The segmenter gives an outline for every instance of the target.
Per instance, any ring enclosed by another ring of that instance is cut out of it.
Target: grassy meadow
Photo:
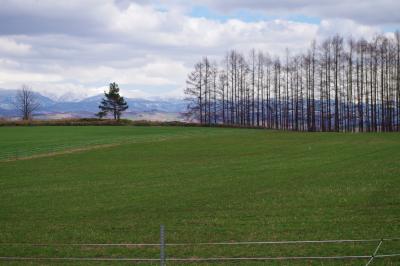
[[[166,243],[286,240],[367,239],[400,237],[400,135],[395,133],[381,134],[301,133],[248,129],[218,128],[106,126],[64,127],[60,126],[40,127],[0,127],[0,256],[43,257],[141,257],[158,258],[158,247],[89,247],[1,245],[5,243],[159,243],[159,224],[166,225]],[[329,244],[293,244],[273,246],[267,245],[166,247],[167,257],[223,257],[286,256],[370,255],[378,243],[357,243]],[[270,265],[364,265],[368,260],[322,261],[267,262]],[[384,242],[378,252],[382,254],[400,253],[400,241]],[[377,259],[370,265],[400,265],[398,258]],[[6,265],[34,264],[37,262],[0,261]],[[265,262],[236,262],[235,265],[265,265]],[[40,265],[53,262],[39,261]],[[89,265],[89,261],[78,265]],[[63,265],[69,262],[56,262]]]

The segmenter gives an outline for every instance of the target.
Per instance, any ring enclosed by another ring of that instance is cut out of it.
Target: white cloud
[[[332,35],[339,34],[343,35],[347,37],[361,38],[370,39],[383,31],[377,26],[371,26],[363,25],[347,19],[336,19],[332,20],[322,20],[318,32],[318,36],[323,37],[334,36]]]
[[[14,70],[5,69],[1,69],[0,72],[0,84],[19,83],[43,82],[45,83],[48,82],[59,82],[63,80],[63,77],[59,75],[50,74],[46,73],[37,73],[28,71]]]
[[[29,54],[31,51],[31,46],[27,44],[17,42],[11,38],[7,37],[0,37],[0,55],[14,55],[18,56],[25,55]]]
[[[59,97],[66,93],[89,96],[103,91],[109,82],[115,81],[122,84],[123,92],[130,96],[181,95],[187,75],[195,61],[206,55],[217,60],[221,59],[230,48],[248,52],[252,47],[274,54],[283,54],[286,47],[296,52],[305,50],[313,39],[340,33],[356,37],[363,36],[367,38],[381,31],[381,27],[377,25],[363,24],[356,13],[339,11],[356,4],[351,1],[339,1],[336,5],[330,4],[326,7],[315,1],[284,1],[274,4],[270,1],[248,1],[234,0],[228,4],[223,1],[197,1],[199,3],[222,11],[245,8],[280,13],[296,10],[301,14],[322,15],[329,9],[337,15],[325,15],[319,24],[291,21],[284,16],[280,19],[247,21],[236,18],[221,20],[188,16],[191,6],[185,1],[168,1],[90,0],[86,1],[74,0],[65,1],[35,0],[3,0],[0,12],[0,87],[11,88],[19,87],[21,83],[31,84],[35,89]],[[373,6],[378,13],[398,4],[386,3],[381,8],[369,1],[359,3],[360,10],[368,10]]]

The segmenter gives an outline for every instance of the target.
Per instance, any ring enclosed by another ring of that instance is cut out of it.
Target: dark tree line
[[[319,43],[313,42],[306,53],[293,55],[287,50],[284,58],[272,57],[266,53],[252,50],[248,56],[235,51],[228,52],[221,63],[212,62],[206,57],[196,64],[193,71],[188,75],[186,93],[188,103],[187,116],[191,119],[207,125],[218,124],[245,126],[254,126],[286,130],[309,131],[349,131],[353,132],[400,131],[400,33],[396,32],[393,39],[382,35],[370,41],[349,39],[349,41],[338,35]]]

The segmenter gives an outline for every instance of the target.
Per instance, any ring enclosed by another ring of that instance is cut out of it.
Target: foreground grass
[[[0,243],[157,243],[159,239],[159,224],[166,224],[167,242],[205,242],[279,240],[360,239],[400,237],[400,135],[394,134],[289,133],[246,129],[155,127],[40,127],[8,128],[0,128],[0,150],[22,154],[42,154],[48,152],[47,146],[62,145],[63,150],[99,143],[120,143],[116,146],[20,161],[0,162]],[[225,247],[206,247],[166,248],[170,257],[260,256],[357,255],[371,254],[377,243],[364,244],[337,244]],[[0,246],[0,256],[86,256],[158,257],[158,248],[103,248]],[[380,253],[400,253],[400,241],[382,245]],[[331,261],[322,265],[362,265],[365,261]],[[398,265],[399,259],[375,260],[374,265]],[[310,261],[306,263],[321,266],[322,262]]]

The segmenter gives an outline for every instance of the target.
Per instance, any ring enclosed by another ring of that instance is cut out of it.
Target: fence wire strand
[[[400,238],[385,238],[381,239],[358,239],[336,240],[304,240],[282,241],[256,241],[236,242],[182,243],[165,243],[165,246],[184,246],[207,245],[235,245],[288,244],[329,243],[358,243],[362,242],[366,243],[371,242],[379,242],[372,255],[318,256],[290,256],[268,257],[229,257],[187,258],[178,258],[170,257],[164,258],[165,261],[174,262],[191,262],[246,261],[267,261],[290,260],[332,260],[361,259],[369,259],[366,266],[370,265],[374,259],[400,257],[400,253],[386,254],[377,254],[384,241],[398,241]],[[52,261],[113,261],[148,262],[159,262],[161,258],[140,258],[96,257],[24,257],[2,256],[0,260],[7,260],[24,261],[28,260],[35,261],[45,260]],[[10,246],[14,245],[33,246],[105,246],[103,247],[112,246],[128,247],[132,246],[143,247],[149,246],[148,247],[160,246],[160,244],[152,243],[103,243],[99,244],[93,243],[53,243],[0,243],[2,246],[6,245]]]
[[[350,255],[348,256],[294,256],[266,257],[225,257],[203,258],[165,258],[165,261],[176,262],[196,262],[219,261],[256,261],[289,260],[334,260],[357,259],[367,259],[371,257],[370,255]],[[54,260],[77,261],[132,261],[143,262],[148,261],[159,262],[161,259],[151,258],[112,258],[106,257],[102,258],[96,257],[92,258],[84,257],[0,257],[0,260]],[[374,256],[374,258],[379,258],[400,257],[400,254],[383,254]]]
[[[249,245],[288,244],[315,244],[322,243],[320,244],[329,243],[359,243],[391,241],[400,241],[400,238],[384,238],[382,239],[356,239],[334,240],[297,240],[275,241],[248,241],[226,242],[207,242],[169,243],[165,243],[165,246],[185,246],[208,245]],[[14,245],[37,246],[140,246],[159,246],[159,243],[0,243],[0,245]]]

